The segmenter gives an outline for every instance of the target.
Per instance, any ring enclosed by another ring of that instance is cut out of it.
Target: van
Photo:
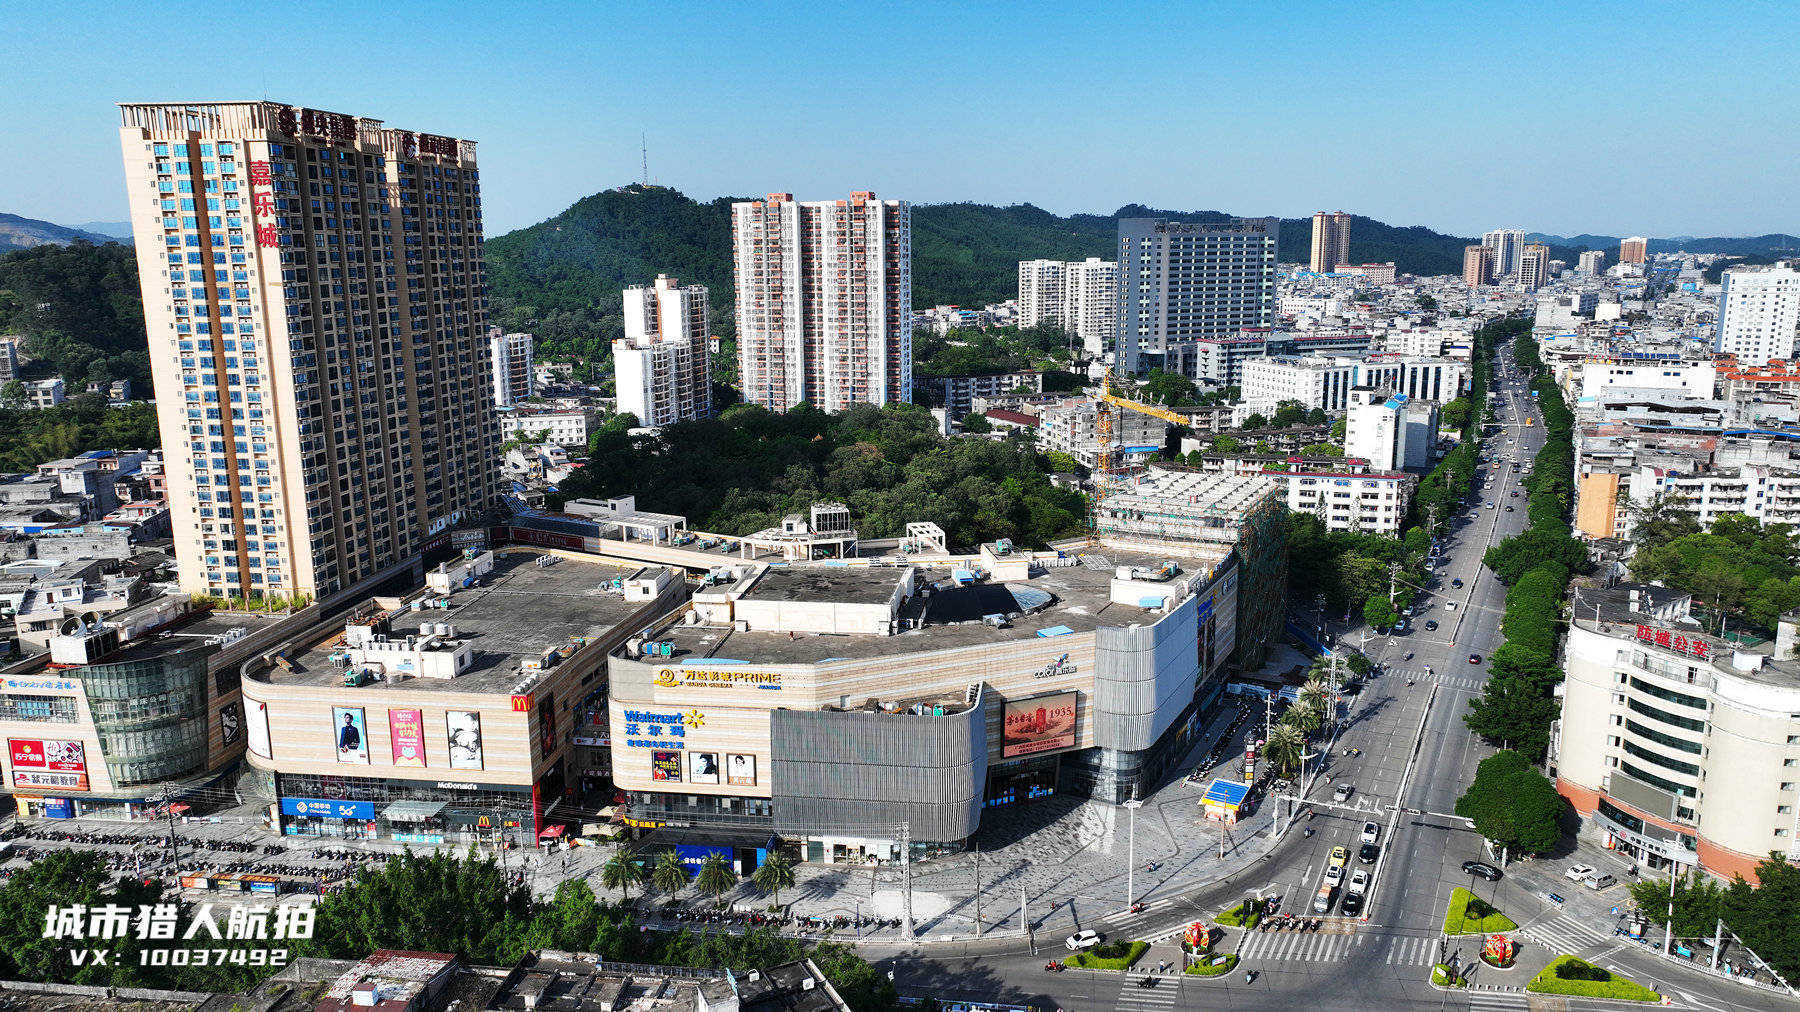
[[[1616,880],[1613,875],[1603,872],[1588,875],[1582,882],[1587,888],[1598,891],[1606,889],[1616,884]]]
[[[1323,883],[1315,895],[1312,907],[1314,913],[1325,914],[1329,913],[1335,893],[1335,887],[1328,883]]]

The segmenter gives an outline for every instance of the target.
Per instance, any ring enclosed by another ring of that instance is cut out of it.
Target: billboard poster
[[[423,728],[422,711],[418,709],[389,709],[388,714],[393,766],[421,768],[426,765],[423,741]]]
[[[686,753],[688,757],[688,777],[690,783],[701,784],[720,784],[721,774],[719,753],[694,751]]]
[[[1002,753],[1003,758],[1036,754],[1075,747],[1076,741],[1076,692],[1071,691],[1007,702],[1004,707]]]
[[[671,751],[657,750],[652,752],[652,781],[682,782],[682,751]]]
[[[269,727],[266,703],[257,700],[245,699],[248,736],[248,747],[250,751],[264,758],[272,758]]]
[[[242,717],[239,703],[235,702],[224,705],[219,712],[221,742],[225,745],[230,745],[235,743],[241,735],[242,727]]]
[[[8,739],[8,749],[13,770],[13,786],[25,788],[87,791],[89,787],[85,761],[85,748],[82,742],[65,740],[23,739]]]
[[[756,755],[733,753],[728,755],[727,770],[727,784],[738,786],[754,786],[756,782]]]
[[[446,712],[449,764],[452,769],[483,770],[483,749],[480,713],[475,711],[450,710]]]
[[[558,741],[554,694],[547,693],[543,698],[540,706],[542,737],[542,751],[546,756],[554,752]]]
[[[333,707],[333,722],[337,762],[369,764],[368,738],[363,708]]]

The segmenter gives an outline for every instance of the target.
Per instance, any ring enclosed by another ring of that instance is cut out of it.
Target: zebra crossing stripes
[[[1437,962],[1439,955],[1439,940],[1436,936],[1422,937],[1397,936],[1393,938],[1384,962],[1390,965],[1429,965]]]
[[[1339,962],[1343,960],[1361,941],[1362,935],[1282,932],[1278,934],[1255,933],[1248,937],[1240,949],[1240,958],[1267,961]]]
[[[1475,666],[1468,666],[1469,670],[1457,669],[1441,672],[1427,673],[1422,670],[1404,669],[1389,669],[1383,676],[1384,680],[1400,679],[1400,682],[1390,684],[1389,689],[1399,686],[1395,691],[1405,691],[1404,681],[1410,679],[1420,684],[1414,688],[1421,688],[1426,683],[1434,682],[1442,687],[1474,691],[1482,691],[1488,682],[1485,669]]]
[[[1559,914],[1554,917],[1528,925],[1519,931],[1522,935],[1559,952],[1576,953],[1587,947],[1609,943],[1617,939],[1594,926],[1580,922],[1568,914]]]
[[[1530,999],[1524,995],[1495,993],[1469,992],[1468,996],[1470,1012],[1521,1012],[1530,1008]]]
[[[1159,979],[1157,986],[1150,988],[1141,987],[1139,983],[1142,977],[1128,973],[1122,975],[1121,989],[1112,1008],[1130,1010],[1134,1012],[1167,1012],[1174,1008],[1180,997],[1180,980],[1176,978]]]

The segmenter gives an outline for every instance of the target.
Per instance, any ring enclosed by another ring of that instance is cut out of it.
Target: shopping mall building
[[[999,543],[951,563],[883,561],[793,565],[738,561],[717,570],[691,600],[626,642],[611,658],[608,740],[614,782],[628,795],[628,822],[639,829],[759,847],[772,836],[804,841],[808,860],[892,859],[905,838],[919,851],[958,848],[978,827],[984,810],[1067,791],[1116,803],[1147,794],[1157,778],[1186,755],[1210,705],[1221,694],[1237,634],[1239,559],[1230,545],[1182,544],[1180,556],[1102,549],[1032,554]]]

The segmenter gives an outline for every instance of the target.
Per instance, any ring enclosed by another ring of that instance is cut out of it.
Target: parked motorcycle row
[[[676,904],[665,904],[657,907],[638,908],[634,905],[629,908],[641,916],[680,923],[730,925],[748,927],[792,928],[802,932],[852,930],[871,930],[900,927],[903,921],[898,918],[855,917],[842,915],[827,917],[814,915],[798,916],[748,911],[695,910]]]
[[[1235,743],[1238,732],[1249,719],[1252,713],[1256,709],[1248,699],[1239,701],[1237,714],[1208,754],[1207,759],[1193,770],[1188,777],[1189,782],[1199,783],[1230,754],[1236,751]]]
[[[1317,932],[1324,923],[1322,918],[1296,918],[1292,913],[1277,916],[1270,913],[1258,922],[1258,933],[1291,931],[1300,933]]]

